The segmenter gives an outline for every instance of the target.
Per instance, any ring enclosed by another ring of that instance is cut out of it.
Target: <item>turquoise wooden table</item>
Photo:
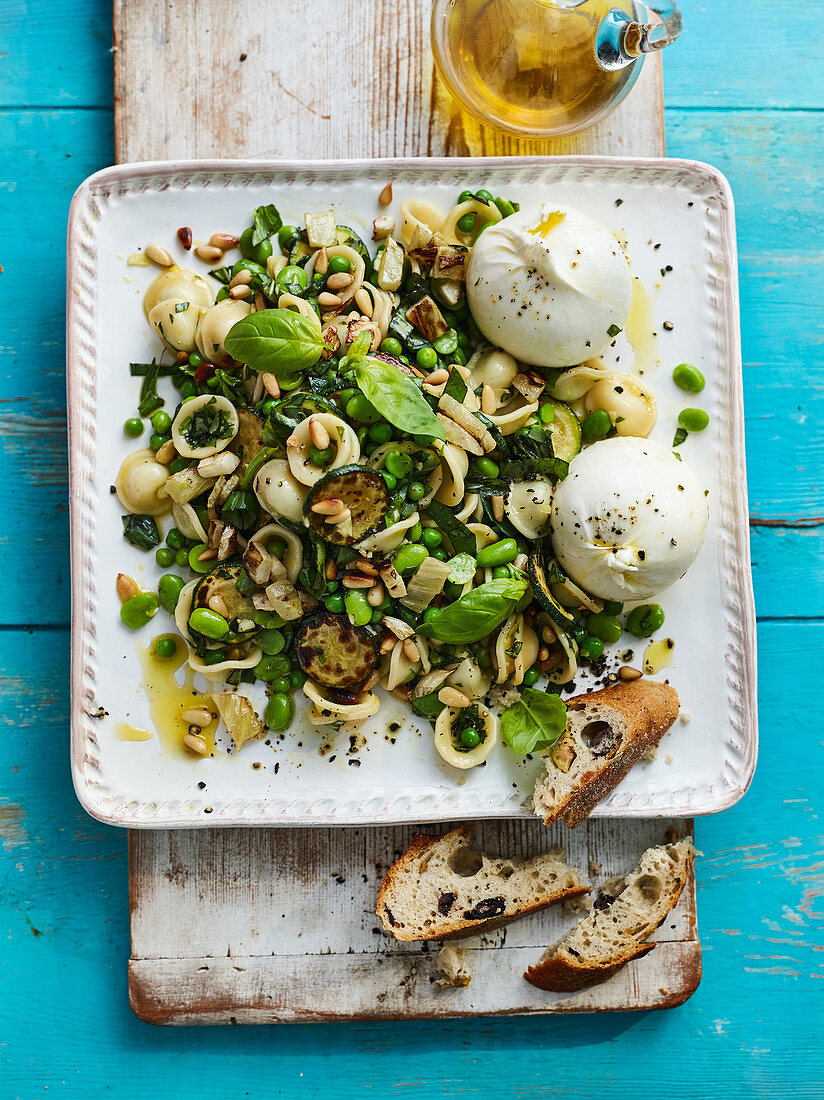
[[[438,1094],[492,1097],[589,1096],[607,1089],[618,1095],[822,1097],[824,1070],[819,1025],[824,1007],[824,856],[816,800],[821,794],[822,740],[817,717],[824,703],[820,663],[824,640],[824,507],[822,503],[824,291],[819,224],[824,205],[824,92],[815,22],[805,6],[767,0],[685,1],[686,32],[665,63],[669,153],[713,162],[730,177],[738,206],[750,500],[759,634],[761,758],[751,792],[736,809],[696,824],[704,977],[697,993],[679,1010],[638,1015],[219,1030],[152,1030],[131,1015],[126,1003],[126,834],[92,822],[75,801],[68,773],[68,583],[63,340],[64,234],[70,194],[87,174],[112,161],[111,11],[108,0],[3,0],[0,42],[0,320],[0,460],[7,503],[2,531],[6,582],[0,587],[0,678],[5,751],[0,769],[0,1097],[157,1093],[170,1100],[206,1086],[212,1095],[429,1097]]]

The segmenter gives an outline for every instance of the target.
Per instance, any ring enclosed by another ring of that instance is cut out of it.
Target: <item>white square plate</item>
[[[541,766],[498,746],[486,766],[459,774],[439,760],[429,726],[389,696],[366,730],[366,745],[354,753],[345,734],[324,755],[318,751],[327,734],[298,719],[284,738],[203,759],[164,746],[157,736],[142,743],[117,739],[119,723],[152,730],[136,646],[169,628],[164,611],[138,636],[121,625],[114,581],[121,570],[154,587],[162,569],[123,540],[119,504],[109,490],[124,455],[136,445],[123,435],[122,423],[135,410],[140,380],[129,378],[128,362],[145,360],[159,351],[141,312],[142,293],[157,271],[126,266],[126,256],[154,240],[167,245],[183,265],[202,266],[176,244],[177,227],[191,225],[196,237],[245,228],[255,205],[274,202],[287,222],[301,222],[305,211],[335,208],[337,218],[369,239],[379,190],[392,179],[396,204],[414,193],[449,209],[461,189],[487,187],[526,206],[550,195],[592,214],[624,241],[638,287],[631,322],[614,347],[622,368],[641,369],[660,406],[654,437],[669,444],[684,397],[670,380],[673,366],[685,360],[700,366],[708,381],[699,403],[711,414],[710,427],[680,448],[708,486],[712,517],[703,551],[688,575],[660,598],[667,615],[665,634],[675,638],[674,665],[664,673],[679,690],[684,717],[663,740],[656,761],[638,766],[595,813],[613,816],[686,816],[721,811],[741,798],[753,773],[757,751],[754,612],[749,557],[733,197],[724,178],[709,166],[678,160],[519,158],[292,163],[202,162],[124,166],[104,170],[83,183],[73,201],[69,224],[68,350],[73,598],[72,621],[72,763],[76,790],[86,810],[104,821],[132,827],[243,825],[367,824],[531,815],[531,789]],[[643,646],[626,636],[614,649],[633,648],[639,662]]]

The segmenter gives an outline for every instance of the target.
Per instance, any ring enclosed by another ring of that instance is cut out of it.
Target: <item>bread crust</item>
[[[458,836],[469,842],[474,834],[474,825],[464,825],[439,836],[423,834],[415,836],[406,851],[389,869],[383,879],[377,900],[376,913],[385,931],[401,942],[416,942],[428,940],[448,940],[465,938],[502,927],[516,920],[549,907],[569,898],[574,898],[589,893],[589,887],[580,884],[573,886],[560,888],[540,901],[525,905],[514,912],[507,912],[493,917],[476,920],[456,919],[450,920],[444,919],[434,931],[423,933],[413,929],[395,927],[391,903],[395,891],[403,888],[403,875],[448,837]]]
[[[547,775],[538,780],[535,790],[536,813],[543,818],[545,824],[550,824],[562,818],[568,827],[575,828],[584,822],[592,811],[625,777],[649,750],[657,746],[678,715],[679,701],[677,691],[667,684],[646,679],[614,685],[592,693],[575,696],[567,702],[567,710],[575,713],[605,706],[616,712],[627,726],[616,755],[593,759],[588,769],[578,777],[576,787],[565,794],[548,813],[540,804],[540,789],[549,780]],[[555,765],[549,757],[546,761],[549,778]]]

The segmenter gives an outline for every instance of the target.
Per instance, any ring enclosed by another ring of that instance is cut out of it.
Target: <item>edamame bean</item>
[[[609,413],[603,409],[595,409],[588,414],[585,418],[582,425],[582,432],[585,439],[590,442],[603,439],[607,436],[612,427],[612,422]]]
[[[187,566],[188,562],[188,550],[185,548],[181,548],[180,550],[176,551],[174,559],[175,564],[180,568]]]
[[[349,273],[351,269],[350,261],[343,256],[334,256],[329,259],[328,269],[330,273]]]
[[[157,637],[154,642],[153,649],[154,654],[159,658],[165,660],[173,659],[176,655],[177,651],[177,643],[174,637],[168,635]]]
[[[580,644],[579,648],[582,655],[591,660],[597,660],[603,653],[605,647],[604,643],[601,639],[588,634]]]
[[[477,566],[484,568],[491,568],[504,565],[512,562],[519,553],[515,538],[507,538],[491,544],[479,551],[476,557]]]
[[[283,225],[278,232],[278,244],[282,251],[286,252],[290,251],[293,247],[300,234],[300,230],[297,226],[291,225]]]
[[[151,418],[151,424],[155,432],[163,435],[167,435],[171,426],[171,417],[167,412],[161,409],[155,412]]]
[[[586,624],[588,633],[607,644],[612,644],[618,641],[624,632],[620,621],[616,616],[601,612],[589,616]]]
[[[346,611],[356,626],[363,626],[367,624],[371,621],[373,609],[368,603],[365,593],[361,590],[352,589],[348,591],[344,600]]]
[[[674,368],[672,377],[675,384],[681,389],[687,392],[698,393],[704,389],[705,385],[705,379],[701,371],[690,363],[682,363]]]
[[[220,614],[207,608],[195,608],[189,618],[189,627],[192,631],[214,640],[221,640],[229,634],[230,630],[228,621]]]
[[[175,556],[174,551],[166,547],[161,547],[156,550],[155,557],[157,564],[163,568],[168,568],[173,564]]]
[[[239,248],[242,256],[246,259],[261,265],[265,265],[267,258],[273,254],[273,247],[270,239],[265,239],[256,245],[252,243],[254,229],[249,226],[241,235],[239,239]]]
[[[407,533],[407,538],[410,543],[416,543],[420,541],[422,530],[422,524],[418,521]]]
[[[427,548],[418,544],[405,544],[400,547],[396,553],[393,562],[395,569],[400,573],[416,570],[429,555]]]
[[[397,485],[397,479],[390,473],[385,470],[380,471],[388,490],[393,491]]]
[[[158,584],[158,595],[160,604],[169,614],[173,614],[176,608],[180,593],[184,585],[184,580],[178,574],[166,574],[160,577]]]
[[[393,337],[387,337],[382,340],[380,347],[380,350],[392,356],[397,357],[401,355],[403,351],[403,348],[399,340]]]
[[[208,559],[200,562],[200,555],[204,553],[208,548],[206,544],[198,543],[189,550],[188,555],[188,562],[189,566],[194,572],[201,573],[207,573],[213,565],[212,561]]]
[[[508,200],[501,197],[496,197],[494,201],[503,218],[507,217],[514,213],[515,213],[515,206]]]
[[[395,452],[393,451],[386,455],[385,463],[385,467],[394,478],[398,479],[402,479],[408,476],[412,469],[413,465],[412,460],[409,455],[402,452]]]
[[[309,457],[312,463],[319,467],[323,468],[329,465],[333,461],[337,451],[331,445],[324,449],[318,449],[315,445],[311,444],[309,448]]]
[[[281,631],[276,628],[268,628],[260,631],[255,637],[255,644],[259,646],[263,653],[268,656],[274,656],[278,654],[285,648],[286,640]]]
[[[131,629],[136,630],[146,625],[154,616],[158,607],[158,601],[153,593],[141,592],[124,602],[120,611],[121,618],[125,625]]]
[[[277,731],[287,728],[291,723],[293,716],[293,704],[290,695],[279,693],[270,698],[265,710],[265,723],[268,728]]]
[[[458,333],[454,328],[450,328],[444,334],[433,341],[433,347],[439,355],[449,355],[458,349]]]
[[[416,361],[419,366],[427,369],[431,369],[435,367],[437,363],[437,353],[434,347],[423,347],[418,350],[416,354]]]
[[[532,687],[537,681],[539,677],[539,670],[534,666],[524,672],[523,685],[525,687]]]
[[[477,476],[487,478],[494,478],[498,477],[500,471],[497,463],[490,459],[485,457],[478,457],[473,459],[471,464],[472,472]]]
[[[604,612],[609,615],[619,615],[623,610],[624,604],[620,601],[605,601],[603,607]]]
[[[425,528],[422,533],[422,542],[427,548],[432,549],[441,545],[443,540],[443,535],[437,528]]]
[[[476,192],[476,198],[486,200],[487,204],[493,202],[493,197],[490,191],[486,189],[481,189]]]
[[[458,206],[459,205],[474,198],[474,196],[472,192],[468,190],[463,190],[459,195],[457,202]]]
[[[278,657],[274,656],[264,655],[258,663],[253,669],[255,676],[260,679],[266,681],[273,681],[283,675]]]
[[[431,556],[440,561],[448,561],[449,555],[443,546],[434,547],[430,552],[430,556]]]
[[[679,414],[677,423],[688,432],[700,432],[706,429],[709,423],[709,417],[705,410],[694,408],[683,409]]]
[[[539,418],[542,424],[550,424],[554,422],[555,418],[555,409],[551,404],[545,403],[539,407]]]
[[[663,626],[665,619],[664,611],[659,604],[649,604],[636,607],[628,614],[626,622],[626,629],[637,637],[648,637]]]
[[[143,421],[138,417],[133,417],[126,420],[124,424],[124,431],[126,435],[132,438],[137,438],[143,433],[144,429]]]
[[[306,288],[308,284],[308,277],[304,269],[295,265],[289,265],[278,272],[276,279],[276,289],[279,294],[289,293],[300,295]]]

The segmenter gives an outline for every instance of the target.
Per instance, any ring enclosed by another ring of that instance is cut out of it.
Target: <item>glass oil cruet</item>
[[[627,95],[638,76],[645,55],[670,45],[682,31],[682,20],[678,5],[667,0],[645,3],[630,0],[435,0],[432,13],[432,44],[436,65],[447,87],[462,106],[481,121],[496,128],[517,134],[550,137],[574,132],[598,122]]]

